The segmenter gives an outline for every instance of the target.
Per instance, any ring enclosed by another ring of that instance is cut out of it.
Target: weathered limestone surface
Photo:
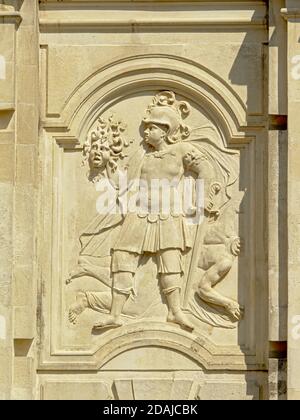
[[[284,11],[284,15],[287,20],[288,46],[288,114],[289,118],[288,125],[288,177],[289,181],[288,192],[288,283],[289,290],[288,311],[289,314],[288,327],[289,332],[288,337],[288,395],[290,399],[300,399],[299,361],[300,363],[299,349],[300,345],[299,336],[300,291],[299,280],[299,268],[298,261],[299,255],[296,251],[299,245],[299,194],[297,190],[300,174],[296,156],[299,150],[298,136],[299,130],[299,121],[296,117],[299,111],[300,99],[299,72],[300,49],[299,42],[300,16],[299,4],[296,1],[288,0]]]
[[[101,399],[106,400],[123,399],[300,399],[299,348],[300,340],[299,235],[298,149],[300,85],[300,10],[296,0],[248,1],[111,1],[1,0],[0,5],[0,399]]]

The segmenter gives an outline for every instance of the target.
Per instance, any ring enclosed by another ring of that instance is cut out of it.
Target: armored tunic
[[[114,250],[131,252],[141,255],[145,253],[155,253],[169,249],[176,249],[183,252],[192,247],[189,231],[183,211],[179,209],[177,199],[181,200],[179,186],[184,173],[184,169],[181,153],[176,153],[178,145],[170,145],[167,150],[146,154],[141,171],[141,176],[139,183],[138,205],[135,212],[126,214],[119,237],[114,246]],[[164,202],[164,194],[166,194],[164,187],[168,188],[168,196],[166,202]]]

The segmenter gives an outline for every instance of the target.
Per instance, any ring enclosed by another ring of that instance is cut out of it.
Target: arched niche
[[[154,92],[162,90],[172,90],[179,97],[191,103],[193,108],[215,127],[224,146],[238,146],[249,142],[253,137],[248,136],[246,128],[247,114],[245,106],[232,88],[217,76],[203,67],[190,61],[172,56],[151,55],[128,58],[118,61],[98,71],[85,80],[71,93],[59,115],[49,115],[42,123],[43,128],[41,153],[45,158],[43,162],[43,188],[41,192],[46,203],[51,196],[50,214],[45,214],[43,221],[44,231],[40,236],[39,240],[44,242],[45,277],[43,281],[46,286],[44,310],[46,325],[51,336],[51,343],[42,359],[57,359],[54,364],[59,367],[61,361],[70,361],[69,368],[100,369],[125,352],[130,352],[140,348],[167,348],[182,355],[203,369],[218,369],[225,365],[232,370],[245,368],[245,357],[238,345],[232,346],[233,350],[225,345],[220,350],[207,339],[200,336],[186,337],[181,330],[169,331],[162,322],[154,332],[152,327],[135,330],[129,333],[117,333],[91,341],[90,325],[97,319],[85,319],[86,325],[82,325],[80,333],[84,338],[83,342],[77,342],[78,330],[70,328],[66,320],[66,309],[74,295],[75,289],[65,298],[64,279],[67,274],[67,265],[77,254],[71,250],[74,243],[78,242],[79,231],[73,228],[79,214],[86,216],[94,199],[94,190],[91,186],[90,202],[85,172],[80,169],[81,149],[88,133],[99,116],[104,114],[134,98],[135,104],[131,112],[136,114],[132,127],[137,135],[139,123]],[[256,365],[255,357],[250,356],[247,364]],[[62,191],[66,191],[66,197],[62,197]],[[80,207],[84,199],[87,204]],[[252,164],[253,157],[247,160]],[[47,251],[52,248],[52,255]]]
[[[126,97],[141,94],[145,92],[163,90],[171,90],[182,97],[199,105],[206,113],[211,122],[219,128],[225,143],[229,144],[244,143],[252,139],[245,134],[247,117],[246,106],[230,86],[218,76],[204,67],[192,61],[178,57],[165,55],[145,55],[132,57],[118,61],[102,68],[81,83],[69,96],[59,115],[48,115],[43,124],[62,146],[80,145],[96,118],[106,110]]]

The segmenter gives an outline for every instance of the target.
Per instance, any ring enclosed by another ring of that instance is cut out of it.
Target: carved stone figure
[[[125,147],[128,147],[128,142],[124,139],[122,135],[127,127],[120,121],[115,121],[113,114],[107,122],[100,118],[99,118],[97,127],[91,134],[87,142],[85,143],[83,153],[84,157],[83,164],[88,159],[90,168],[89,179],[94,183],[98,181],[105,171],[110,178],[113,172],[115,172],[117,168],[117,163],[119,159],[124,159],[125,155],[123,153]]]
[[[199,267],[206,271],[199,283],[198,294],[200,298],[207,302],[215,305],[224,307],[227,312],[236,320],[240,320],[242,313],[242,309],[238,303],[233,300],[223,296],[213,288],[231,271],[234,260],[240,253],[240,238],[232,236],[226,233],[227,230],[225,225],[218,221],[214,221],[208,228],[204,240],[202,250],[199,261]]]
[[[234,214],[231,206],[227,204],[223,207],[222,198],[218,195],[222,190],[222,184],[217,182],[211,184],[205,208],[207,213],[205,231],[199,259],[198,263],[198,267],[205,271],[198,285],[198,296],[207,303],[223,307],[233,319],[240,320],[242,316],[242,309],[238,303],[222,295],[213,288],[231,271],[234,260],[240,253],[240,238],[235,234],[232,222],[234,218]],[[190,155],[186,157],[188,166],[193,170],[201,174],[201,162],[195,157]]]
[[[197,316],[193,311],[193,306],[185,305],[185,311],[182,305],[183,295],[188,296],[192,284],[195,280],[196,268],[199,267],[206,272],[198,283],[198,297],[208,303],[222,307],[236,320],[241,318],[241,310],[238,303],[219,294],[213,288],[231,269],[234,259],[239,253],[239,238],[228,235],[221,221],[223,212],[230,201],[228,187],[236,182],[237,177],[227,164],[235,153],[218,148],[207,136],[191,139],[192,130],[183,122],[190,112],[189,103],[177,100],[173,92],[159,92],[154,98],[143,121],[144,142],[139,151],[128,159],[128,182],[125,187],[121,184],[117,161],[124,158],[123,149],[129,145],[123,138],[125,127],[119,122],[115,124],[111,117],[108,124],[100,118],[98,129],[92,133],[84,148],[84,156],[88,159],[90,167],[90,180],[95,182],[105,175],[115,187],[117,211],[110,211],[97,217],[81,236],[82,249],[78,267],[72,272],[67,283],[84,275],[96,278],[111,288],[113,294],[103,293],[79,292],[77,302],[70,308],[69,321],[75,323],[79,315],[88,307],[100,312],[110,307],[110,316],[100,320],[94,328],[120,327],[123,323],[122,315],[135,296],[140,296],[139,285],[135,284],[135,273],[141,268],[143,256],[151,256],[155,260],[162,290],[166,298],[169,310],[168,320],[190,330],[195,328],[187,314]],[[204,221],[200,219],[196,231],[189,225],[189,218],[199,214],[200,209],[197,200],[188,209],[178,205],[178,198],[182,193],[182,183],[188,176],[204,181],[203,202]],[[169,185],[168,207],[165,206],[164,186]],[[92,264],[87,257],[97,257],[100,264]],[[191,263],[186,264],[188,255]],[[128,206],[128,196],[132,206]]]

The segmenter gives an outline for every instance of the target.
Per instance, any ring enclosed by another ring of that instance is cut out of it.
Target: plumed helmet
[[[188,126],[184,124],[183,119],[189,115],[190,111],[190,107],[188,103],[183,101],[177,101],[174,93],[170,91],[164,91],[156,95],[153,100],[153,103],[148,107],[147,114],[143,121],[146,125],[150,123],[167,126],[168,128],[167,138],[170,143],[175,143],[189,137],[190,133],[190,130]]]

